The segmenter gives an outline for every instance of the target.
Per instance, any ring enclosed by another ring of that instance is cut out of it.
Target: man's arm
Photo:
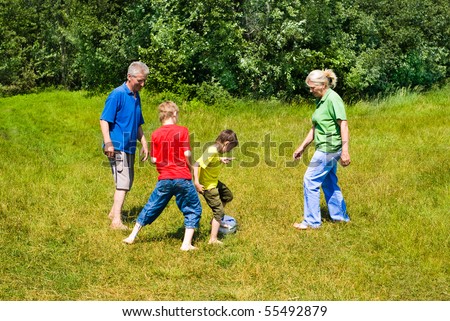
[[[146,161],[148,158],[149,152],[148,148],[148,144],[145,137],[142,127],[143,126],[139,126],[138,129],[138,139],[141,143],[142,147],[140,154],[143,155],[142,161]]]
[[[110,137],[109,130],[109,124],[108,122],[104,120],[100,120],[100,125],[103,138],[104,146],[104,152],[107,157],[112,158],[114,157],[114,147]]]

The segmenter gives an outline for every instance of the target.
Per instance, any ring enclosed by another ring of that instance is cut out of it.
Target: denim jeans
[[[191,180],[183,179],[170,179],[166,180],[159,180],[148,201],[140,213],[137,219],[137,223],[143,226],[150,224],[156,220],[165,208],[172,197],[176,196],[176,204],[184,216],[184,224],[185,228],[198,228],[202,210],[201,204],[196,190]]]
[[[346,206],[342,193],[338,185],[338,181],[336,173],[338,160],[340,159],[341,151],[334,153],[327,153],[317,150],[313,156],[304,177],[303,185],[304,189],[304,218],[303,223],[314,228],[320,227],[321,223],[320,200],[320,188],[322,188],[329,211],[330,216],[333,221],[349,221],[350,219],[347,213]]]

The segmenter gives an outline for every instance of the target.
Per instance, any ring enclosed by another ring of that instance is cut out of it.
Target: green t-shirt
[[[340,127],[336,120],[347,120],[344,104],[340,96],[332,89],[328,89],[324,96],[319,100],[316,101],[316,109],[312,116],[312,122],[315,128],[314,133],[314,141],[316,149],[325,152],[331,153],[339,151],[342,147],[342,141]]]
[[[218,181],[218,177],[223,164],[220,160],[219,154],[216,146],[213,145],[209,147],[197,161],[200,165],[199,170],[199,181],[201,185],[203,185],[205,190],[208,190],[217,187]]]

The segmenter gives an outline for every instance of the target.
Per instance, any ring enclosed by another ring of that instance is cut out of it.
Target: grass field
[[[225,237],[223,247],[208,246],[210,213],[205,203],[200,229],[193,240],[199,251],[180,252],[183,219],[173,200],[158,221],[142,230],[135,245],[127,246],[120,241],[129,233],[110,230],[107,215],[112,202],[113,184],[109,169],[101,152],[101,137],[98,120],[106,97],[89,97],[80,92],[55,91],[0,99],[0,203],[0,300],[239,300],[450,300],[450,243],[450,164],[448,158],[450,150],[450,86],[427,94],[400,93],[386,100],[347,106],[351,137],[351,166],[337,170],[352,222],[347,224],[324,223],[322,229],[299,232],[291,226],[303,216],[302,179],[308,160],[291,163],[291,155],[310,127],[311,106],[287,105],[274,102],[238,102],[222,107],[203,106],[199,103],[178,103],[181,108],[180,124],[188,126],[195,142],[195,157],[199,156],[205,143],[213,141],[221,129],[230,128],[237,132],[241,146],[233,151],[236,162],[222,171],[221,178],[234,192],[236,199],[226,208],[239,222],[239,233]],[[157,171],[148,163],[137,163],[135,184],[125,203],[124,215],[130,227],[156,184]],[[162,97],[143,96],[146,135],[159,126],[155,110]]]

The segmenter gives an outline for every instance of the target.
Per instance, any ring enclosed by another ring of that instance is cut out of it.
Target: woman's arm
[[[299,159],[302,155],[308,145],[313,141],[314,137],[314,126],[313,126],[300,146],[294,151],[293,156],[294,159]]]
[[[337,120],[338,124],[340,127],[342,143],[342,151],[340,161],[342,166],[347,166],[350,164],[349,145],[349,133],[348,122],[345,120]]]

